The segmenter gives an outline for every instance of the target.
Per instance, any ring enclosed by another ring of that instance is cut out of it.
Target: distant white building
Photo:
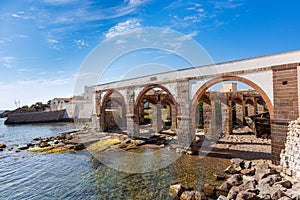
[[[84,89],[82,96],[77,96],[73,98],[54,98],[51,102],[51,111],[61,110],[66,109],[67,114],[69,118],[85,120],[89,120],[91,118],[93,111],[94,106],[93,103],[94,92],[94,88],[92,87],[85,86]]]
[[[86,100],[92,100],[94,95],[95,88],[90,86],[85,86],[84,88],[83,99]]]

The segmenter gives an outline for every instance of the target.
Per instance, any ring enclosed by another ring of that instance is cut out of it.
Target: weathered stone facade
[[[172,99],[171,108],[172,127],[176,130],[178,137],[178,141],[185,143],[190,143],[195,133],[195,126],[197,107],[198,102],[203,96],[208,88],[218,83],[228,81],[241,82],[248,85],[258,92],[264,102],[270,114],[271,122],[271,133],[273,162],[278,165],[280,160],[279,154],[284,147],[286,136],[288,121],[295,120],[299,114],[299,106],[298,93],[300,93],[298,86],[300,83],[298,76],[300,57],[300,51],[283,53],[217,64],[186,69],[120,81],[99,85],[95,87],[96,94],[96,100],[100,98],[100,102],[96,101],[96,113],[101,129],[104,124],[103,101],[108,97],[107,93],[112,90],[120,93],[124,100],[126,110],[125,113],[127,125],[127,131],[129,135],[136,136],[140,135],[139,130],[142,100],[145,93],[153,88],[157,87],[162,89],[169,94]],[[237,120],[242,121],[243,116],[254,114],[261,111],[265,108],[256,106],[257,100],[249,98],[247,101],[236,101],[236,116]],[[204,111],[209,116],[204,119],[214,118],[215,113],[210,107],[217,103],[213,100],[205,102]],[[230,107],[232,103],[224,101],[223,110],[227,115],[224,114],[224,119],[230,115]],[[222,128],[224,132],[230,132],[231,126],[230,117],[224,121]],[[209,128],[216,134],[217,129],[214,121],[210,119],[211,123],[204,123],[207,128]],[[159,127],[155,128],[158,132]]]
[[[288,175],[296,177],[299,182],[300,180],[300,118],[297,118],[299,119],[290,122],[289,124],[288,131],[286,139],[285,148],[281,151],[280,158],[280,164],[283,168],[283,172]]]

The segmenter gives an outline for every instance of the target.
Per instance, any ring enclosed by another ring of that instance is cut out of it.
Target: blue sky
[[[159,27],[173,29],[189,36],[203,46],[215,62],[220,62],[269,54],[297,50],[300,45],[299,35],[300,15],[299,8],[300,2],[295,0],[285,1],[250,0],[218,0],[214,1],[202,0],[195,1],[143,0],[87,0],[83,1],[77,0],[0,0],[0,109],[15,109],[14,100],[20,101],[20,105],[31,104],[37,101],[46,101],[55,97],[70,97],[73,93],[74,83],[81,64],[91,51],[104,40],[116,36],[125,31],[136,28],[151,27]],[[113,80],[114,76],[106,78]]]

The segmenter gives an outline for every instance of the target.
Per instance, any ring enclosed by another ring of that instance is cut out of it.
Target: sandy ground
[[[219,139],[219,140],[210,153],[211,156],[218,156],[226,158],[233,158],[237,157],[248,160],[253,160],[257,161],[262,160],[271,160],[271,140],[269,139],[264,139],[258,138],[253,134],[239,134],[241,135],[235,134],[237,135],[227,135]]]

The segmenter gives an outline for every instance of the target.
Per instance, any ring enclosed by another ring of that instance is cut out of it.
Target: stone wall
[[[283,172],[287,175],[296,177],[298,181],[299,179],[300,181],[300,118],[297,118],[299,119],[290,122],[288,127],[287,140],[286,138],[285,148],[281,151],[280,158],[280,164],[283,168]]]
[[[11,114],[9,115],[5,122],[5,124],[13,124],[32,123],[53,122],[66,121],[67,121],[70,119],[67,117],[66,110],[57,110],[59,111],[40,112],[21,113],[17,113]]]

